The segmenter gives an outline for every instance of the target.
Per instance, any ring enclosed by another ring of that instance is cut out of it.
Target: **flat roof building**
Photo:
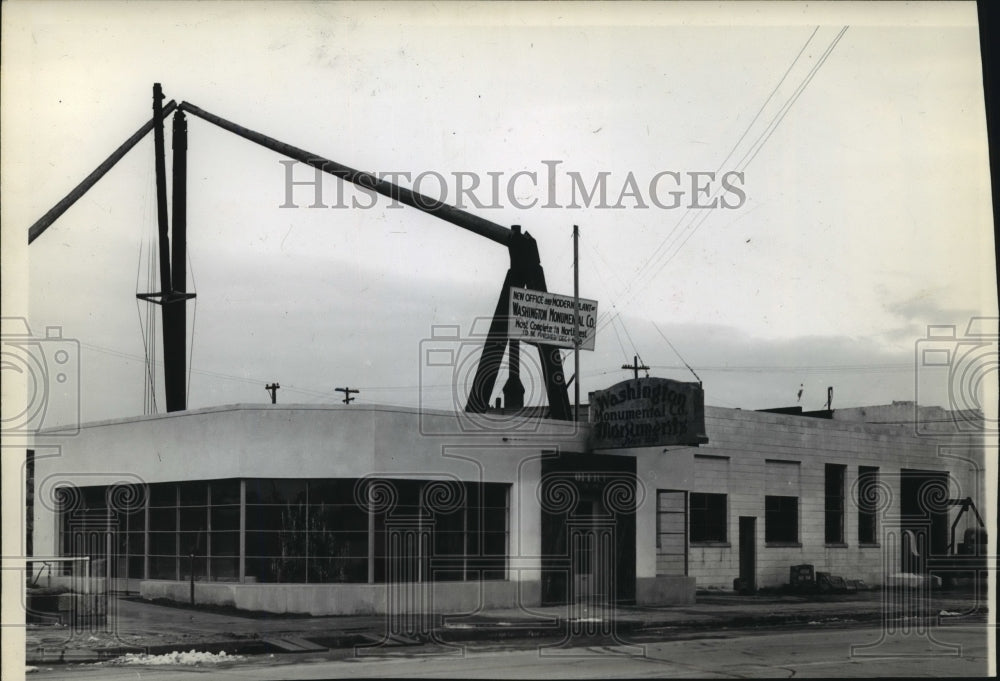
[[[591,424],[557,421],[533,415],[473,414],[354,404],[334,406],[240,404],[85,424],[72,436],[41,432],[33,445],[33,554],[109,556],[110,573],[120,589],[186,601],[192,573],[196,600],[254,610],[324,614],[380,613],[397,606],[455,612],[491,607],[561,603],[587,598],[642,604],[691,603],[698,588],[749,589],[787,585],[792,566],[811,565],[816,570],[877,586],[894,573],[934,570],[934,556],[953,553],[975,516],[951,501],[969,498],[981,506],[986,492],[982,428],[923,432],[911,422],[867,423],[857,410],[835,410],[833,418],[705,407],[705,445],[592,449]],[[408,605],[393,604],[402,587],[420,596]]]

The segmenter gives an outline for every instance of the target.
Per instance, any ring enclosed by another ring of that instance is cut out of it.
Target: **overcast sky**
[[[79,410],[84,421],[143,414],[146,306],[134,294],[151,290],[148,254],[156,235],[152,135],[147,138],[29,248],[23,243],[27,228],[151,116],[151,85],[161,82],[167,95],[356,169],[423,175],[420,191],[454,204],[458,171],[482,182],[466,210],[505,226],[520,224],[537,239],[549,290],[572,295],[572,225],[580,226],[580,293],[599,302],[601,318],[595,351],[582,353],[582,390],[602,389],[630,375],[618,368],[638,354],[655,375],[694,381],[660,331],[701,377],[709,405],[756,408],[796,405],[818,410],[834,386],[834,408],[912,400],[948,406],[947,379],[917,385],[916,350],[929,325],[957,325],[961,337],[971,316],[997,314],[988,159],[975,4],[713,5],[529,5],[270,3],[10,3],[4,6],[3,75],[4,316],[25,315],[36,336],[55,324],[80,344]],[[493,312],[509,260],[503,247],[431,216],[378,199],[374,206],[313,208],[313,187],[294,187],[295,208],[287,208],[283,158],[195,118],[189,118],[189,285],[198,295],[190,310],[190,407],[269,401],[263,385],[277,380],[281,403],[337,402],[336,387],[360,388],[357,402],[452,408],[472,363],[447,371],[421,366],[434,325],[470,325]],[[743,173],[715,198],[732,206],[693,211],[692,173]],[[577,180],[589,188],[603,176],[608,199],[570,207]],[[73,417],[75,397],[51,398],[50,423]],[[524,349],[530,402],[543,394],[531,375],[538,354]],[[337,204],[338,180],[325,179],[322,202]],[[347,187],[343,203],[371,204],[371,197]],[[163,410],[162,375],[157,368],[158,406]],[[312,171],[298,166],[295,179],[309,180]]]

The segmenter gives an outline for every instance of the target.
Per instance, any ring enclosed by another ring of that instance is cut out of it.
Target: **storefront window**
[[[247,479],[242,537],[244,574],[249,581],[279,583],[381,582],[391,578],[410,581],[452,581],[506,578],[509,537],[509,485],[447,481],[324,479]],[[240,579],[241,527],[241,480],[154,483],[144,487],[132,506],[107,505],[114,488],[86,487],[67,491],[63,514],[63,553],[80,554],[72,536],[73,518],[83,513],[105,517],[118,537],[114,546],[123,559],[117,571],[134,579],[186,579],[235,582]],[[368,507],[369,491],[377,484],[393,503]]]

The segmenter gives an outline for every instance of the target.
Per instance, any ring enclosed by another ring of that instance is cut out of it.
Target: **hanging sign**
[[[511,287],[508,317],[508,338],[536,344],[545,344],[569,348],[574,348],[574,328],[575,308],[574,297],[516,287]],[[580,349],[593,351],[595,343],[598,301],[579,298],[579,318],[577,324]]]
[[[704,394],[700,383],[684,382],[661,378],[640,378],[623,381],[607,389],[590,393],[591,449],[605,449],[675,445],[696,445],[708,443],[704,420]]]

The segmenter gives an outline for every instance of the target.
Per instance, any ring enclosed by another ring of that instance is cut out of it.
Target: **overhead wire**
[[[848,27],[844,26],[814,65],[800,84],[785,103],[765,130],[750,147],[737,164],[737,171],[741,172],[749,165],[773,134],[783,119],[832,52],[836,45],[847,31]],[[711,214],[710,209],[700,209],[700,213],[682,240],[657,267],[655,272],[647,279],[652,280],[671,262]],[[712,199],[717,195],[718,187],[711,196]]]
[[[732,157],[736,150],[750,132],[764,110],[774,97],[791,72],[818,31],[820,27],[816,26],[786,70],[755,114],[739,138],[730,149],[716,170],[716,174],[724,167],[726,162]],[[695,212],[693,208],[688,208],[672,229],[649,257],[645,261],[637,272],[635,277],[641,277],[647,267],[657,258],[668,241],[684,221]]]
[[[627,297],[626,302],[629,301],[666,267],[711,214],[707,208],[699,209],[689,208],[650,256],[646,259],[621,295]],[[787,113],[837,45],[849,27],[845,25],[831,42],[800,84],[789,97],[769,124],[757,137],[737,165],[738,171],[745,169],[772,135]],[[733,146],[723,161],[728,160],[743,141],[766,107],[785,81],[820,27],[816,27],[810,35],[737,142]],[[695,216],[682,232],[677,232],[690,216]],[[610,322],[605,318],[598,325],[598,329]],[[657,261],[653,275],[647,274]],[[719,193],[716,187],[712,197]],[[683,240],[677,243],[683,233]]]

